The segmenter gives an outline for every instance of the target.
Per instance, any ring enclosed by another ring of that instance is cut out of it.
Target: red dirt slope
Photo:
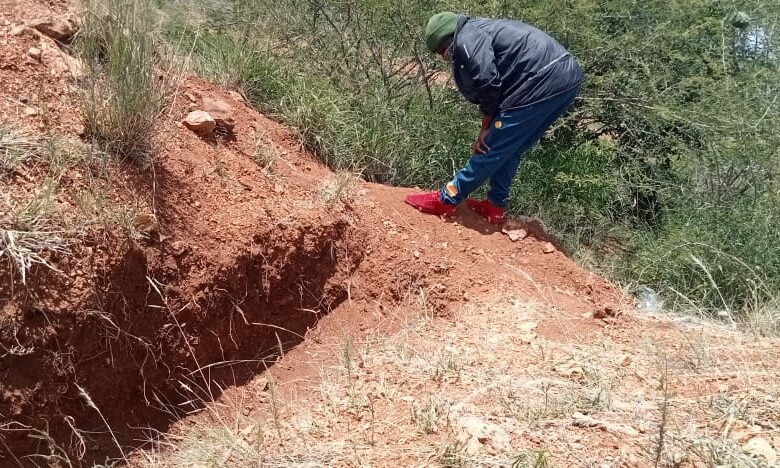
[[[408,190],[358,183],[338,199],[332,199],[333,184],[348,185],[348,178],[334,176],[302,151],[291,132],[254,111],[229,93],[192,78],[183,83],[167,122],[161,120],[160,153],[153,167],[144,171],[122,166],[116,174],[118,198],[141,197],[154,212],[137,216],[152,225],[148,239],[137,240],[115,233],[104,233],[74,247],[75,256],[52,260],[66,276],[38,268],[28,288],[2,289],[3,345],[9,348],[17,342],[32,353],[5,356],[0,367],[4,397],[0,409],[7,428],[7,447],[18,454],[45,449],[39,440],[26,438],[25,428],[46,428],[55,440],[73,442],[75,428],[90,441],[84,461],[119,453],[85,393],[104,416],[121,444],[131,445],[143,435],[136,428],[152,427],[159,430],[197,407],[179,404],[192,400],[192,392],[205,401],[217,397],[226,385],[239,385],[272,363],[280,346],[285,350],[296,344],[319,317],[347,299],[352,305],[337,322],[355,330],[382,322],[382,308],[392,308],[411,292],[424,291],[431,308],[444,315],[454,302],[479,300],[482,295],[510,291],[553,305],[577,322],[600,323],[582,315],[619,300],[619,293],[604,280],[579,268],[561,252],[543,253],[546,240],[541,232],[515,243],[465,208],[451,221],[419,214],[401,202]],[[234,107],[236,124],[234,134],[207,141],[177,123],[201,96],[223,99]],[[271,145],[278,156],[271,171],[264,171],[252,158],[259,145]],[[219,370],[224,362],[247,362]],[[78,455],[79,443],[68,445]]]
[[[302,150],[294,133],[254,111],[236,95],[193,78],[181,82],[171,106],[159,119],[158,154],[152,167],[144,169],[113,162],[101,169],[99,195],[106,210],[129,206],[120,223],[106,219],[90,222],[71,239],[67,254],[45,254],[54,269],[34,266],[25,286],[6,260],[0,264],[0,465],[24,464],[24,455],[58,453],[84,465],[121,455],[170,424],[218,397],[227,386],[241,385],[274,363],[279,354],[298,344],[323,315],[335,310],[331,326],[318,334],[390,326],[385,313],[412,294],[422,295],[431,311],[444,316],[454,304],[509,290],[551,305],[572,318],[571,326],[598,327],[601,322],[588,316],[621,299],[619,292],[602,278],[582,270],[560,252],[543,253],[546,238],[538,226],[526,226],[534,235],[515,243],[464,208],[453,221],[421,215],[401,202],[408,190],[367,184],[328,171]],[[65,2],[0,2],[0,103],[5,118],[28,135],[57,134],[76,142],[81,129],[74,83],[65,59],[53,51],[39,62],[28,55],[31,47],[57,47],[35,34],[15,34],[18,24],[48,11],[65,12]],[[178,122],[205,97],[221,99],[232,106],[236,125],[233,132],[204,140]],[[18,208],[35,196],[51,162],[39,162],[0,176],[4,207]],[[87,167],[73,166],[57,176],[59,187],[53,208],[69,218],[79,211],[88,180],[97,177]],[[260,166],[271,159],[275,159],[269,170]]]

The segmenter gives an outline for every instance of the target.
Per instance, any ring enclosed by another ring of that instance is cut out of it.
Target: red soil
[[[50,258],[60,272],[36,268],[27,287],[10,287],[11,270],[0,263],[0,344],[4,349],[0,363],[0,465],[11,464],[27,453],[46,453],[46,443],[30,437],[30,427],[47,431],[73,458],[88,463],[120,454],[91,400],[127,451],[154,430],[165,430],[173,422],[201,406],[191,401],[216,399],[226,386],[240,385],[275,362],[277,355],[297,345],[324,314],[332,313],[327,327],[310,333],[335,335],[391,325],[386,312],[422,290],[431,311],[445,316],[452,304],[511,291],[522,297],[554,305],[573,322],[540,327],[539,333],[561,333],[561,327],[599,328],[604,322],[589,316],[603,306],[620,302],[620,292],[601,277],[583,270],[559,251],[542,253],[547,239],[539,226],[527,226],[532,235],[517,244],[464,207],[452,221],[419,214],[402,203],[407,190],[359,182],[340,202],[323,199],[321,189],[332,175],[299,145],[291,131],[257,113],[230,93],[196,79],[186,79],[159,123],[159,152],[151,169],[117,166],[109,200],[143,199],[152,208],[158,226],[146,240],[134,240],[121,233],[96,228],[72,248],[72,255]],[[67,77],[58,76],[45,86],[48,74],[23,58],[36,39],[9,34],[11,27],[47,5],[36,3],[29,8],[0,1],[1,20],[11,21],[0,38],[0,97],[4,115],[33,131],[38,126],[20,114],[17,96],[37,90],[34,98],[55,109],[52,129],[76,137],[78,117],[67,91]],[[201,96],[223,99],[233,106],[236,126],[232,135],[205,141],[178,123]],[[273,145],[279,157],[270,173],[261,169],[253,159],[258,141]],[[4,193],[19,190],[23,182],[15,176],[0,180]],[[86,454],[80,454],[75,427],[87,441]],[[306,370],[291,370],[290,379]],[[9,348],[28,350],[10,354]]]

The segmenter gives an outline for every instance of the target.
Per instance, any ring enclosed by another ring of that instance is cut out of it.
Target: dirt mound
[[[2,362],[4,398],[0,406],[15,453],[46,451],[41,441],[28,438],[30,428],[45,428],[54,440],[71,442],[67,450],[77,454],[86,447],[85,461],[121,455],[113,438],[126,448],[147,437],[140,428],[160,429],[217,397],[225,387],[243,383],[272,364],[277,356],[299,343],[318,318],[348,299],[351,305],[338,319],[344,330],[364,328],[385,319],[383,312],[412,295],[422,295],[432,312],[446,315],[453,303],[478,300],[481,295],[514,290],[578,315],[596,310],[599,303],[618,300],[618,293],[605,281],[578,268],[560,252],[546,253],[544,233],[527,225],[532,235],[517,244],[465,208],[451,221],[420,215],[402,203],[404,190],[362,183],[346,175],[333,175],[304,153],[291,132],[256,113],[235,95],[190,78],[186,81],[161,127],[159,155],[153,167],[143,171],[125,167],[117,176],[132,193],[120,196],[142,196],[151,211],[138,214],[134,222],[147,238],[135,240],[112,232],[73,248],[78,255],[53,260],[59,272],[37,269],[28,288],[2,289],[3,346],[8,350]],[[233,108],[235,126],[231,133],[204,137],[177,123],[205,97],[221,99]]]
[[[540,225],[522,224],[531,235],[516,243],[464,207],[450,221],[422,215],[402,203],[407,190],[364,183],[349,174],[333,174],[302,149],[295,134],[254,111],[239,95],[192,78],[182,81],[169,108],[160,117],[155,163],[144,170],[114,162],[99,167],[106,180],[90,193],[84,190],[93,175],[87,166],[68,167],[55,177],[60,190],[51,202],[69,218],[82,209],[86,192],[92,206],[128,206],[132,209],[112,214],[117,223],[87,222],[63,252],[51,252],[45,257],[51,268],[34,265],[24,286],[5,260],[0,265],[0,464],[20,464],[26,454],[54,454],[85,464],[123,455],[221,394],[229,386],[243,385],[308,337],[316,340],[379,327],[391,328],[398,315],[391,311],[415,300],[431,313],[446,317],[458,303],[478,303],[481,297],[510,292],[548,304],[584,327],[599,327],[602,321],[592,318],[605,303],[618,303],[621,294],[599,276],[581,270],[559,250],[551,249]],[[0,2],[0,108],[17,128],[30,135],[57,134],[75,142],[83,130],[69,55],[49,39],[17,29],[24,22],[52,13],[65,14],[67,2]],[[0,174],[0,183],[8,205],[20,204],[45,183],[50,160]],[[198,134],[180,122],[191,112],[201,109],[208,100],[217,117],[214,133]],[[292,362],[290,379],[307,373]],[[326,325],[317,327],[318,321],[330,312]]]
[[[265,368],[267,360],[299,341],[321,314],[329,311],[345,297],[345,282],[362,258],[362,233],[355,227],[348,210],[316,202],[306,180],[291,180],[282,175],[270,177],[244,154],[254,150],[255,128],[270,124],[236,102],[237,127],[234,136],[211,142],[202,140],[186,129],[171,125],[161,135],[161,154],[153,168],[139,173],[126,168],[124,185],[134,192],[125,196],[146,196],[153,212],[138,213],[133,223],[147,238],[136,240],[111,231],[73,248],[77,255],[49,259],[58,272],[42,268],[34,270],[27,288],[0,286],[2,302],[3,385],[4,395],[0,410],[10,432],[24,437],[10,440],[9,445],[22,453],[41,453],[40,441],[26,438],[25,428],[45,428],[54,439],[82,441],[85,433],[106,434],[106,427],[94,410],[99,409],[122,445],[140,436],[135,427],[165,428],[166,423],[193,409],[175,406],[196,394],[203,400],[213,399],[225,385],[233,385]],[[218,362],[247,361],[246,372],[233,367],[222,377]],[[89,446],[97,454],[115,449],[98,435]],[[191,375],[206,373],[214,387],[192,384]],[[197,82],[184,86],[191,92],[199,92]],[[172,112],[185,112],[178,102]]]

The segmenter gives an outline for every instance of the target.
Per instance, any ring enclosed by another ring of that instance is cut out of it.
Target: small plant
[[[56,183],[49,179],[44,185],[42,190],[27,202],[15,208],[9,199],[6,214],[0,217],[0,259],[5,259],[10,266],[21,278],[22,284],[26,284],[29,270],[35,265],[43,265],[51,269],[55,269],[46,258],[46,252],[66,253],[68,243],[65,232],[60,228],[57,220],[54,199],[57,189]]]
[[[324,183],[319,193],[321,199],[328,203],[333,203],[337,201],[349,201],[352,195],[352,190],[358,183],[358,177],[347,171],[340,171],[329,176]]]
[[[274,165],[279,156],[278,150],[272,141],[268,141],[263,133],[257,132],[255,136],[255,150],[253,155],[253,159],[264,172],[271,173]]]
[[[137,0],[129,2],[118,0],[85,0],[83,24],[79,39],[80,50],[88,69],[82,103],[87,133],[109,152],[139,162],[147,159],[151,150],[151,137],[162,102],[161,86],[157,74],[151,13],[154,9],[152,0]]]
[[[536,451],[527,452],[522,454],[515,459],[512,464],[512,468],[548,468],[551,466],[550,461],[550,453],[546,450],[534,450]]]
[[[446,468],[459,468],[465,466],[467,461],[463,455],[466,444],[463,442],[458,440],[454,440],[447,443],[443,450],[438,456],[438,460],[441,465]]]
[[[454,353],[450,352],[443,356],[439,357],[433,371],[433,379],[438,382],[442,382],[450,378],[457,379],[459,374],[460,366]]]
[[[21,169],[24,165],[40,148],[40,144],[38,140],[23,135],[15,131],[9,126],[5,124],[0,124],[0,177]]]
[[[660,374],[658,380],[658,387],[661,392],[661,397],[658,403],[658,408],[660,416],[657,432],[654,442],[654,447],[651,454],[655,467],[663,466],[669,435],[671,411],[671,400],[673,396],[673,391],[669,377],[668,359],[665,355],[661,355],[659,365]]]
[[[438,421],[441,415],[441,408],[440,403],[430,396],[424,406],[421,407],[416,405],[411,409],[411,416],[412,420],[416,425],[421,433],[426,434],[432,434],[438,432]]]

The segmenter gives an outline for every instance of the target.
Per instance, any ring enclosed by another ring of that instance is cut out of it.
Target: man
[[[405,201],[422,212],[438,215],[453,215],[457,205],[486,181],[491,181],[487,200],[466,200],[468,206],[494,224],[502,223],[513,179],[521,163],[522,155],[538,141],[552,124],[573,102],[584,79],[582,71],[574,59],[564,47],[547,34],[532,26],[518,21],[475,18],[444,12],[432,16],[427,23],[425,38],[427,47],[450,63],[456,85],[467,100],[478,105],[482,115],[482,127],[472,147],[473,155],[465,167],[439,191],[407,196]]]

